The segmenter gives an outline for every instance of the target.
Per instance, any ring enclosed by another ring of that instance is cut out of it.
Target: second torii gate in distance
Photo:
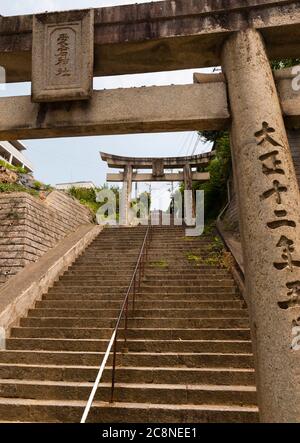
[[[114,168],[123,169],[123,172],[107,174],[107,182],[123,182],[124,189],[126,189],[126,223],[128,220],[127,215],[131,204],[132,182],[178,182],[183,181],[185,185],[185,190],[193,190],[193,181],[202,182],[207,182],[210,178],[209,172],[193,172],[193,168],[201,169],[207,167],[216,153],[213,151],[208,153],[193,156],[177,157],[127,157],[114,155],[100,152],[102,160],[106,162],[109,168]],[[165,173],[165,169],[183,169],[182,172]],[[139,173],[138,170],[152,170],[152,173]],[[195,208],[195,200],[193,196],[193,213]]]

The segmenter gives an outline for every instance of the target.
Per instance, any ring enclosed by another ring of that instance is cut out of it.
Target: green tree
[[[203,190],[205,193],[205,217],[207,223],[218,216],[221,210],[225,205],[227,201],[227,182],[231,174],[232,169],[231,160],[230,141],[228,132],[218,132],[213,131],[200,134],[206,142],[209,141],[214,143],[213,147],[216,153],[214,158],[206,169],[206,171],[210,173],[210,181],[203,184],[195,183],[193,188],[196,190]]]
[[[95,215],[101,206],[106,202],[100,203],[96,201],[96,193],[104,189],[111,189],[115,193],[117,205],[117,213],[119,213],[119,188],[115,186],[109,187],[106,185],[95,189],[85,188],[76,188],[74,187],[69,190],[68,193],[75,198],[80,201],[80,203],[88,207]]]
[[[300,65],[300,59],[298,58],[296,59],[288,59],[276,60],[271,62],[271,66],[273,70],[277,70],[292,67],[298,65]]]

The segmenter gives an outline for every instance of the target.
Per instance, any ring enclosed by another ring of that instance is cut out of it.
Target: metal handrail
[[[110,402],[112,403],[114,398],[115,380],[116,360],[117,346],[119,327],[125,311],[124,340],[125,346],[127,342],[129,299],[132,289],[133,290],[132,311],[134,314],[135,309],[136,289],[140,290],[141,281],[145,268],[145,262],[148,258],[148,250],[151,239],[151,226],[149,225],[146,232],[133,275],[132,277],[127,291],[111,338],[101,364],[95,381],[83,414],[80,423],[85,423],[87,418],[100,382],[109,357],[112,349],[114,346],[113,353],[112,381]]]

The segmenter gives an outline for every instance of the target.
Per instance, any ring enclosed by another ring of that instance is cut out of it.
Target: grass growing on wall
[[[39,192],[35,189],[31,189],[19,184],[15,183],[11,184],[12,183],[0,183],[0,193],[8,193],[19,192],[23,192],[27,193],[36,197],[39,196]]]

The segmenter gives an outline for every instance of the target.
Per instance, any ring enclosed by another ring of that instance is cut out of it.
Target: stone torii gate
[[[0,17],[0,65],[5,69],[7,82],[32,81],[32,96],[0,98],[0,139],[5,140],[92,135],[100,135],[175,131],[230,130],[233,164],[237,189],[247,291],[255,355],[260,419],[264,422],[300,422],[300,203],[299,190],[285,128],[300,128],[300,95],[296,75],[290,70],[272,73],[269,59],[300,57],[300,0],[220,0],[216,2],[207,0],[167,0],[153,3],[11,17]],[[92,90],[92,76],[128,74],[208,67],[221,65],[224,75],[195,78],[195,84],[97,91]]]
[[[107,173],[106,182],[123,182],[123,188],[126,194],[125,223],[128,224],[128,214],[131,203],[132,185],[133,182],[179,182],[183,181],[185,186],[185,190],[193,190],[193,181],[202,182],[207,182],[210,178],[209,172],[193,172],[193,168],[206,168],[215,154],[214,152],[191,156],[181,157],[164,157],[158,158],[154,157],[150,158],[146,157],[127,157],[114,155],[101,152],[100,155],[102,160],[107,163],[108,167],[122,169],[124,172],[116,173]],[[183,169],[182,172],[165,173],[165,169]],[[148,170],[152,169],[152,173],[139,173],[138,170]],[[195,215],[195,199],[193,194],[193,215]]]

